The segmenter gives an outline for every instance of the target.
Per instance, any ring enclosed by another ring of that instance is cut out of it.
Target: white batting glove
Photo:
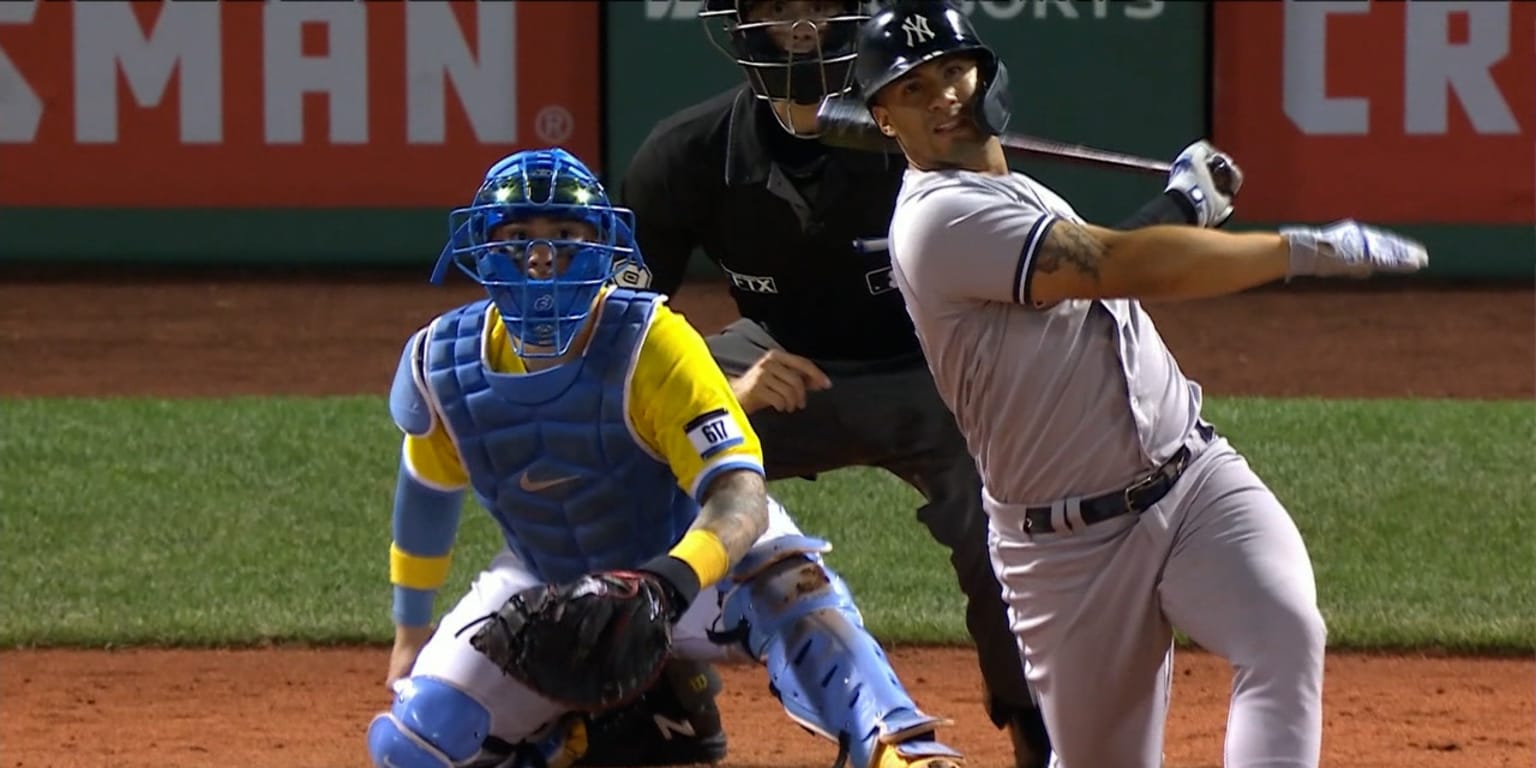
[[[1428,251],[1422,244],[1391,232],[1366,226],[1347,218],[1323,228],[1281,228],[1280,233],[1289,245],[1290,263],[1288,277],[1303,275],[1323,277],[1365,277],[1376,272],[1411,273],[1428,265]]]
[[[1219,227],[1229,219],[1234,211],[1233,199],[1242,185],[1243,173],[1230,156],[1218,150],[1206,140],[1200,140],[1186,147],[1174,161],[1165,190],[1179,193],[1189,201],[1197,213],[1196,225],[1208,228]]]

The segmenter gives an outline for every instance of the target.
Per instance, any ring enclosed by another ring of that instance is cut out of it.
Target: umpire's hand
[[[809,359],[780,350],[770,350],[742,375],[731,380],[732,387],[745,412],[749,414],[769,406],[781,412],[797,411],[805,407],[808,390],[824,390],[831,387],[830,378]]]

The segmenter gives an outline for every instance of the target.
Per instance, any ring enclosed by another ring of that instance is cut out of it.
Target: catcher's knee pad
[[[412,677],[400,683],[391,710],[375,717],[368,729],[367,742],[373,762],[382,768],[449,768],[476,755],[489,733],[491,718],[489,711],[471,696],[444,682],[432,678]]]
[[[750,580],[731,593],[723,606],[722,619],[728,635],[743,642],[755,658],[766,661],[772,690],[793,720],[815,733],[837,742],[855,768],[870,767],[881,743],[928,742],[942,754],[955,754],[932,740],[932,732],[943,722],[920,711],[900,682],[879,645],[864,628],[861,615],[843,579],[822,562],[820,554],[828,548],[824,541],[798,536],[779,540],[749,554],[735,571],[750,574]]]

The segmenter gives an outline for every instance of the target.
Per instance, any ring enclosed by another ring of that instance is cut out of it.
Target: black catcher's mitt
[[[671,623],[674,613],[668,592],[658,577],[648,572],[612,571],[584,576],[567,584],[534,586],[513,596],[474,633],[470,644],[508,674],[547,698],[580,711],[596,712],[626,704],[648,689],[659,676],[667,660],[671,644]]]

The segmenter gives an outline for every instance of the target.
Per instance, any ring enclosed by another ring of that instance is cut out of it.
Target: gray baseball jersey
[[[1120,489],[1176,452],[1199,416],[1201,388],[1183,375],[1145,312],[1135,300],[1073,300],[1025,311],[1022,307],[1030,265],[1048,224],[1055,218],[1082,221],[1057,194],[1021,174],[1004,177],[961,171],[925,172],[908,169],[891,227],[893,270],[944,399],[955,413],[977,459],[989,496],[1004,503],[1035,503]]]
[[[1236,668],[1223,763],[1234,768],[1316,768],[1320,756],[1324,630],[1305,544],[1286,510],[1236,450],[1200,419],[1201,389],[1183,375],[1149,318],[1135,300],[1069,300],[1050,306],[1025,306],[1033,262],[1054,221],[1080,219],[1064,200],[1027,176],[908,170],[888,238],[896,284],[903,294],[941,397],[954,414],[983,478],[991,558],[1051,736],[1058,768],[1159,768],[1171,679],[1173,626]],[[1183,448],[1190,449],[1175,482],[1137,513],[1083,518],[1084,498],[1118,494]],[[1049,512],[1048,523],[1025,525],[1030,507]]]

